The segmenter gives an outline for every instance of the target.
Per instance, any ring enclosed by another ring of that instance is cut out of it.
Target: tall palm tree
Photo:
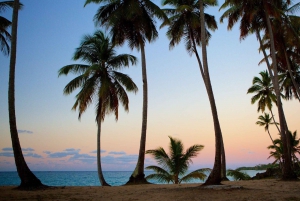
[[[184,147],[182,141],[178,139],[173,138],[169,136],[170,140],[169,151],[168,155],[164,149],[165,148],[160,147],[156,149],[150,150],[146,150],[146,154],[151,154],[160,166],[154,166],[156,165],[146,167],[146,169],[155,171],[155,173],[148,175],[145,179],[155,179],[161,182],[167,182],[167,183],[171,182],[175,184],[180,184],[181,182],[185,182],[189,181],[193,179],[197,179],[204,180],[206,176],[204,172],[209,170],[208,168],[200,169],[194,171],[184,176],[189,166],[192,161],[191,159],[197,156],[198,152],[200,152],[205,146],[196,144],[190,147],[184,152]]]
[[[17,128],[15,110],[15,73],[16,61],[17,39],[18,13],[20,5],[19,0],[15,0],[13,5],[12,26],[11,50],[10,60],[9,77],[8,97],[9,113],[9,121],[11,137],[14,156],[15,162],[17,169],[18,174],[21,180],[20,188],[28,189],[33,188],[43,187],[44,186],[41,182],[31,171],[27,165],[23,155],[19,139]]]
[[[219,184],[222,179],[222,171],[225,177],[226,172],[225,171],[226,167],[225,166],[225,152],[223,139],[216,106],[215,100],[212,88],[209,72],[207,57],[207,48],[206,50],[207,40],[206,27],[204,11],[204,3],[210,2],[210,5],[217,6],[217,0],[203,1],[205,0],[199,0],[200,19],[201,29],[202,56],[203,62],[203,68],[204,80],[206,87],[211,107],[214,124],[215,134],[215,157],[213,169],[210,174],[208,178],[204,184],[209,185]]]
[[[216,149],[215,164],[210,176],[207,182],[213,184],[213,183],[218,184],[221,180],[221,154],[222,152],[225,160],[225,154],[224,147],[222,141],[222,135],[220,127],[214,98],[211,84],[209,74],[206,56],[206,43],[209,39],[211,35],[207,29],[214,31],[217,27],[216,20],[215,22],[214,16],[207,14],[202,10],[203,15],[201,18],[201,13],[199,5],[199,1],[193,0],[188,1],[174,0],[164,0],[162,5],[168,5],[172,8],[163,9],[168,16],[170,20],[164,22],[161,26],[169,26],[168,28],[167,35],[170,40],[170,48],[172,48],[179,43],[183,38],[185,42],[185,46],[187,50],[190,55],[195,54],[197,59],[201,75],[208,94],[209,99],[211,106],[214,123],[216,139]],[[197,47],[201,45],[202,43],[202,48],[205,47],[202,51],[203,55],[203,66],[198,52]],[[207,1],[205,6],[216,5],[216,1]],[[200,21],[199,19],[205,20],[205,23]],[[223,174],[226,175],[226,169]],[[205,34],[203,39],[202,34]],[[212,176],[214,181],[211,180]]]
[[[121,68],[136,64],[136,59],[133,55],[125,54],[117,55],[110,39],[101,31],[97,31],[92,35],[88,35],[84,36],[79,47],[75,51],[73,59],[78,60],[80,59],[88,63],[86,64],[73,64],[62,67],[58,72],[59,76],[71,73],[78,75],[78,76],[69,82],[64,89],[64,94],[69,95],[75,90],[79,88],[80,90],[76,97],[76,101],[72,108],[74,110],[78,109],[79,113],[78,119],[94,101],[96,104],[97,140],[97,160],[98,176],[102,186],[110,186],[105,180],[102,172],[100,150],[101,152],[101,143],[100,139],[101,133],[101,122],[104,121],[106,114],[114,113],[116,120],[118,119],[118,115],[119,101],[126,111],[128,111],[129,100],[126,91],[137,92],[137,87],[130,77],[125,74],[118,72]]]
[[[86,0],[85,5],[92,3],[102,3],[95,16],[94,19],[97,25],[104,26],[109,29],[112,36],[113,43],[117,45],[123,45],[126,40],[131,49],[136,49],[141,52],[142,71],[143,91],[143,101],[142,124],[139,153],[138,159],[135,170],[133,172],[127,184],[142,183],[147,183],[144,172],[144,164],[145,156],[147,123],[148,103],[148,85],[146,67],[146,60],[145,47],[146,41],[153,42],[158,36],[155,24],[155,18],[162,19],[166,19],[165,15],[159,7],[149,0]]]
[[[232,29],[233,25],[240,21],[240,38],[243,39],[251,33],[255,33],[260,43],[261,48],[265,58],[270,76],[272,80],[274,90],[275,90],[276,99],[279,118],[281,138],[283,142],[284,154],[285,159],[282,170],[283,172],[282,178],[286,180],[295,179],[296,177],[292,170],[290,154],[290,147],[288,139],[288,130],[281,99],[279,84],[278,73],[278,68],[276,56],[276,51],[274,39],[273,29],[275,29],[272,23],[276,19],[280,17],[283,10],[282,6],[284,1],[282,0],[266,1],[268,0],[225,0],[224,4],[222,5],[220,9],[225,9],[223,8],[230,7],[224,13],[221,17],[221,23],[224,18],[228,18],[228,29]],[[270,53],[272,61],[272,67],[269,61],[265,50],[263,47],[262,41],[260,36],[260,32],[264,32],[265,34],[269,35],[270,41]],[[290,1],[288,0],[286,4],[290,4]],[[276,29],[281,28],[277,27]]]

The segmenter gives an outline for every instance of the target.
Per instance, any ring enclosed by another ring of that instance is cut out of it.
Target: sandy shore
[[[223,182],[223,186],[215,188],[204,188],[197,184],[165,185],[143,185],[129,186],[107,187],[61,187],[35,191],[25,191],[15,190],[14,187],[0,187],[0,200],[72,200],[102,200],[129,201],[138,200],[143,201],[147,200],[164,201],[170,201],[209,200],[223,201],[227,200],[258,201],[258,200],[265,201],[279,200],[290,201],[300,201],[300,181],[289,182],[285,182],[273,179],[268,180],[240,181],[233,181]]]

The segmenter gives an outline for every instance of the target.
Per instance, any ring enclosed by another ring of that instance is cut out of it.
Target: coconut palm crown
[[[11,36],[9,32],[7,30],[11,25],[11,21],[2,16],[0,16],[0,51],[6,56],[8,56],[10,52],[9,42],[11,41]],[[7,9],[12,8],[13,8],[13,5],[14,1],[3,1],[1,2],[0,3],[0,13],[5,12]],[[20,2],[19,6],[19,9],[21,9],[23,5]]]
[[[119,101],[127,112],[129,108],[129,100],[126,91],[133,92],[137,92],[137,87],[129,76],[118,71],[124,67],[128,67],[130,64],[135,65],[137,60],[133,55],[123,54],[117,55],[110,38],[109,38],[101,31],[97,31],[92,35],[85,35],[79,48],[76,49],[73,60],[77,60],[80,59],[88,64],[73,64],[62,67],[59,71],[59,76],[71,73],[79,75],[69,82],[64,89],[64,94],[68,95],[77,89],[80,89],[76,97],[76,101],[72,108],[74,110],[78,109],[79,113],[79,120],[88,107],[88,106],[95,102],[96,106],[95,112],[98,129],[97,134],[97,157],[98,175],[102,186],[108,186],[105,180],[102,172],[100,152],[101,148],[100,144],[101,124],[107,114],[114,113],[116,120],[118,119],[118,115]]]
[[[167,183],[171,182],[175,184],[180,184],[181,182],[185,182],[189,181],[193,179],[197,179],[204,180],[207,176],[203,173],[211,169],[205,168],[196,170],[184,176],[187,171],[189,166],[192,162],[192,158],[196,157],[197,155],[204,147],[203,145],[199,145],[197,144],[190,147],[184,152],[184,149],[182,141],[169,136],[170,142],[169,149],[170,153],[168,155],[162,147],[152,150],[147,150],[146,153],[152,155],[157,162],[159,166],[149,166],[145,168],[152,171],[156,172],[147,176],[146,179],[154,179],[160,182],[167,182]]]

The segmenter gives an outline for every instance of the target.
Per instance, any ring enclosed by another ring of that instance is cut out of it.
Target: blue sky
[[[96,170],[96,125],[93,105],[83,116],[80,122],[77,118],[78,114],[71,110],[76,95],[63,96],[63,87],[71,80],[72,76],[58,78],[57,71],[65,65],[73,64],[72,57],[75,49],[85,34],[92,34],[96,29],[93,21],[93,17],[99,5],[91,4],[83,7],[85,0],[45,0],[41,1],[23,0],[24,8],[19,14],[18,41],[16,77],[16,108],[17,124],[25,158],[33,170]],[[149,100],[147,138],[147,149],[153,149],[159,146],[167,147],[169,141],[168,136],[178,137],[187,147],[197,143],[206,146],[194,161],[193,168],[212,167],[214,152],[214,134],[209,102],[195,57],[190,55],[185,51],[183,43],[170,50],[165,28],[159,31],[159,37],[154,43],[146,45],[146,55],[149,91]],[[262,57],[258,52],[258,42],[254,36],[250,36],[243,41],[239,40],[238,24],[232,31],[227,31],[226,23],[220,24],[219,19],[223,11],[219,12],[218,7],[206,11],[215,16],[219,27],[213,34],[208,47],[208,57],[210,73],[226,149],[228,167],[234,167],[264,163],[273,161],[267,159],[269,151],[265,148],[271,143],[264,129],[255,125],[258,115],[256,105],[250,105],[251,95],[246,94],[254,76],[266,69],[264,65],[257,66]],[[134,81],[140,89],[137,94],[129,94],[130,102],[128,114],[121,107],[118,122],[111,116],[105,119],[102,130],[102,161],[104,170],[134,170],[139,147],[142,106],[141,62],[136,65],[124,70]],[[15,170],[12,154],[8,118],[7,95],[9,58],[0,54],[1,65],[0,82],[0,170]],[[297,130],[299,109],[299,104],[296,100],[284,103],[288,123],[291,130]],[[140,62],[140,53],[125,46],[117,48],[118,53],[129,53],[137,56]],[[276,128],[271,128],[272,137],[277,138]],[[153,164],[153,160],[147,157],[146,165]],[[3,14],[10,19],[11,10]],[[153,1],[159,5],[160,1]],[[225,1],[218,1],[220,5]]]

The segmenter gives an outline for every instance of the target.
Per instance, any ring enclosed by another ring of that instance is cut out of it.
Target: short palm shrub
[[[157,162],[159,166],[149,166],[145,168],[152,171],[156,172],[147,176],[146,179],[154,179],[160,182],[164,182],[178,184],[182,182],[187,182],[196,179],[204,180],[206,177],[205,171],[206,172],[211,170],[209,168],[205,168],[196,170],[186,175],[185,174],[187,171],[189,166],[192,162],[192,158],[196,157],[197,155],[204,147],[203,145],[199,145],[197,144],[190,147],[184,152],[183,144],[180,140],[173,138],[169,136],[170,140],[169,151],[170,153],[168,155],[162,147],[152,150],[147,150],[146,153],[152,155]]]

